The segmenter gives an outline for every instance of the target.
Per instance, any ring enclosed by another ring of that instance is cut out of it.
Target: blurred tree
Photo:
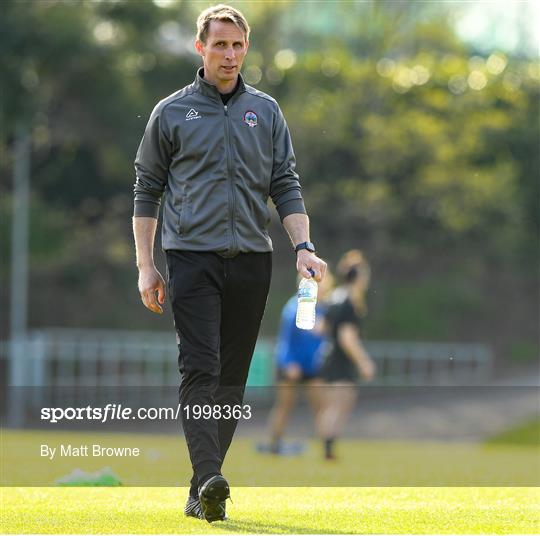
[[[537,334],[538,316],[535,300],[538,261],[539,73],[537,58],[509,57],[495,51],[487,57],[467,48],[450,25],[452,5],[411,2],[286,2],[238,2],[254,28],[244,70],[246,81],[278,98],[292,131],[305,195],[318,248],[332,262],[348,247],[365,247],[376,269],[370,332],[378,337],[499,338],[531,340]],[[154,103],[191,81],[200,59],[193,53],[194,21],[201,6],[197,1],[113,2],[28,2],[5,0],[0,25],[1,108],[0,171],[4,180],[9,174],[14,126],[25,120],[33,132],[32,209],[32,324],[43,323],[163,327],[161,319],[142,314],[137,304],[130,225],[133,156]],[[265,331],[274,332],[281,303],[295,285],[286,239],[274,221],[276,252],[274,293],[280,298],[271,305]],[[3,180],[0,213],[6,219],[10,208],[7,181]],[[56,289],[58,308],[52,315],[47,306],[49,289]],[[0,245],[7,252],[9,228],[1,226]],[[426,320],[418,332],[410,327],[415,315]],[[513,302],[512,320],[504,321],[506,304]],[[0,268],[5,275],[9,256],[1,255]],[[438,285],[451,290],[437,296]]]

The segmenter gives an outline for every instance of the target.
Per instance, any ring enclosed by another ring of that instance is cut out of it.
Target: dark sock
[[[214,476],[215,476],[221,473],[213,472],[206,474],[198,480],[198,486],[199,488],[208,480]]]
[[[332,458],[334,455],[333,450],[335,439],[336,438],[328,438],[324,440],[324,445],[325,457],[328,458]]]
[[[190,483],[189,494],[191,497],[198,498],[198,480],[194,474],[193,476]]]
[[[281,444],[281,440],[279,439],[273,439],[270,444],[270,452],[276,454],[278,454],[280,450]]]

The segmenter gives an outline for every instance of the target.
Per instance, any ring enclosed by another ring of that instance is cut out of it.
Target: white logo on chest
[[[191,108],[186,115],[186,119],[184,120],[188,121],[196,119],[199,119],[203,116],[199,115],[199,112],[192,108]]]

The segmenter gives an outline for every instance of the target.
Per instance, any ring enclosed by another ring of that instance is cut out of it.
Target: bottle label
[[[298,290],[298,298],[300,299],[304,298],[311,299],[315,299],[315,295],[313,291],[309,287],[305,287]]]

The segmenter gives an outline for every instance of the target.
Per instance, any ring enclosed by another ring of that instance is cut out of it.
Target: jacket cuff
[[[306,210],[304,204],[303,198],[297,198],[285,202],[278,207],[276,209],[279,215],[281,222],[287,216],[295,213],[306,214]]]
[[[147,217],[158,218],[160,205],[161,204],[150,201],[144,200],[134,200],[134,208],[133,217]]]

